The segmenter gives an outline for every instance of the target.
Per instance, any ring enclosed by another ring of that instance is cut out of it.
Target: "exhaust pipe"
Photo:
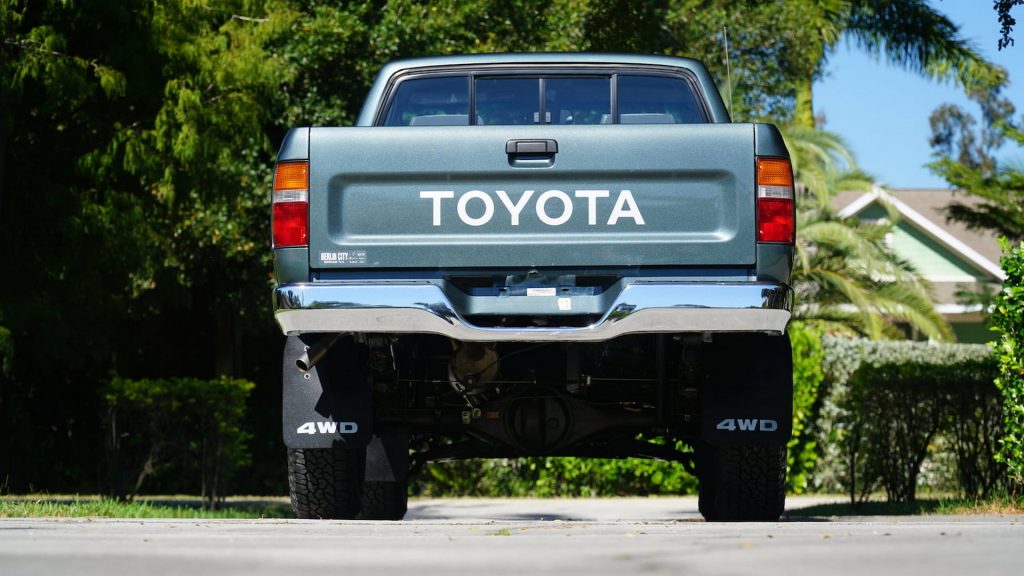
[[[303,352],[296,361],[296,365],[299,370],[303,372],[308,372],[321,360],[340,337],[340,334],[332,334],[322,338]]]

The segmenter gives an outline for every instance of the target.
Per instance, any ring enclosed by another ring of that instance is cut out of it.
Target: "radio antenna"
[[[728,37],[728,26],[723,26],[724,49],[727,72],[727,86],[728,110],[731,118],[733,114],[733,104],[732,93],[731,76],[730,61]],[[731,121],[735,121],[734,117]]]

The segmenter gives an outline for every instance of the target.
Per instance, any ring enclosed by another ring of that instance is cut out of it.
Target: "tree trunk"
[[[799,81],[796,86],[794,122],[798,128],[814,129],[816,126],[813,107],[813,78],[808,77]]]

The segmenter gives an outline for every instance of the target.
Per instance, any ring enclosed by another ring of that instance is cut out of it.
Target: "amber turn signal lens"
[[[278,163],[276,167],[273,187],[274,191],[291,190],[304,190],[308,189],[308,162],[286,162]]]
[[[757,158],[757,184],[760,186],[772,186],[793,187],[793,178],[790,163],[788,160],[780,158]]]

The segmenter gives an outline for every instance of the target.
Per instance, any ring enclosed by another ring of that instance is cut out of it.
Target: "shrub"
[[[674,495],[696,492],[697,479],[686,472],[681,464],[640,458],[612,459],[564,457],[531,457],[515,459],[470,460],[429,464],[413,486],[413,493],[430,496],[551,497],[655,495]]]
[[[13,354],[13,339],[9,330],[0,325],[0,377],[10,373]]]
[[[966,360],[947,365],[936,358],[932,362],[866,363],[854,374],[851,391],[852,408],[856,413],[849,447],[853,458],[863,455],[866,474],[861,481],[868,490],[876,479],[880,481],[890,502],[911,502],[915,500],[918,478],[922,465],[936,447],[937,436],[942,435],[953,452],[958,483],[961,491],[968,497],[986,497],[1000,480],[1001,473],[992,460],[995,446],[991,440],[999,425],[998,404],[993,386],[994,366],[990,359]],[[855,483],[851,481],[851,490],[856,490]]]
[[[1001,445],[997,458],[1007,466],[1008,475],[1016,493],[1024,486],[1024,243],[1013,248],[1004,238],[1000,240],[1003,251],[1001,265],[1007,275],[1002,291],[997,295],[992,321],[995,330],[999,335],[995,350],[1000,373],[996,384],[1002,396],[1004,434],[1000,441]]]
[[[922,465],[936,454],[948,452],[956,470],[952,472],[959,489],[968,497],[987,496],[998,482],[1001,473],[992,461],[993,441],[1000,427],[999,407],[994,386],[995,366],[987,346],[825,338],[825,373],[830,387],[828,405],[819,423],[828,450],[822,452],[825,465],[820,469],[822,484],[831,489],[846,489],[853,499],[863,499],[881,484],[891,501],[910,501],[914,499]]]
[[[817,443],[813,429],[814,421],[824,375],[822,365],[824,358],[824,349],[821,343],[823,332],[820,328],[795,322],[790,325],[789,332],[793,354],[793,435],[788,444],[788,472],[787,479],[789,491],[798,494],[805,492],[809,487],[811,475],[817,462]]]
[[[214,380],[180,379],[150,379],[134,380],[114,378],[105,389],[104,398],[108,410],[107,425],[107,445],[110,494],[122,499],[130,499],[138,493],[148,478],[164,475],[190,478],[199,482],[199,489],[209,508],[223,502],[224,488],[232,473],[248,462],[247,442],[251,434],[245,429],[245,402],[254,385],[247,381],[222,377]]]

